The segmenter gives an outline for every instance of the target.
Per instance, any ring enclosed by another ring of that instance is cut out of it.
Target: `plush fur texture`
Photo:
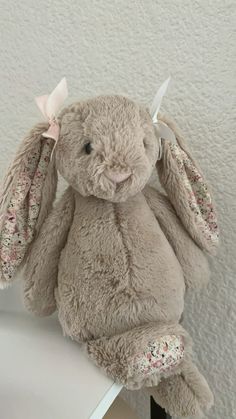
[[[162,167],[158,168],[164,184],[170,183],[167,189],[175,191],[172,205],[167,197],[146,185],[158,157],[158,142],[149,112],[129,99],[118,96],[104,96],[69,106],[60,115],[61,133],[45,183],[39,223],[35,238],[28,252],[25,274],[25,304],[29,310],[40,316],[49,315],[57,309],[64,333],[77,341],[85,343],[89,356],[112,377],[129,388],[152,387],[152,393],[157,401],[170,413],[184,416],[198,414],[212,405],[212,394],[207,384],[191,360],[191,339],[179,323],[184,307],[185,289],[199,287],[206,283],[209,275],[207,259],[200,247],[205,248],[200,236],[187,222],[186,197],[181,189],[175,190],[174,178],[175,168],[169,161],[168,174]],[[166,374],[157,372],[150,377],[131,374],[129,367],[133,355],[144,348],[150,340],[170,334],[183,337],[184,343],[184,358]],[[55,197],[55,167],[70,185],[60,200],[48,214],[48,207]],[[39,139],[46,126],[37,126],[33,132]],[[121,182],[113,182],[120,177],[125,179]],[[90,142],[88,155],[85,147]]]
[[[186,359],[181,365],[181,372],[176,375],[162,378],[158,386],[150,388],[149,392],[162,407],[168,406],[168,411],[171,416],[176,416],[192,418],[201,418],[204,414],[204,410],[210,408],[213,403],[213,397],[209,390],[207,382],[197,369],[190,359]]]

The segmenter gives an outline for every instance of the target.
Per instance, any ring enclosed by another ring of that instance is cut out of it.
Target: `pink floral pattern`
[[[146,347],[142,353],[135,355],[132,361],[130,369],[130,374],[133,375],[135,374],[148,376],[156,373],[160,373],[167,372],[178,365],[183,357],[184,353],[184,345],[182,336],[170,335],[158,338],[154,341],[148,343]]]
[[[0,253],[1,271],[7,281],[11,280],[22,261],[25,255],[27,247],[33,238],[35,226],[39,215],[42,190],[48,167],[53,143],[51,140],[44,140],[38,143],[33,152],[28,159],[14,186],[6,210],[1,216],[0,247]]]
[[[195,221],[205,238],[216,245],[218,243],[219,235],[216,213],[215,212],[210,193],[206,184],[203,178],[187,154],[176,144],[170,144],[170,149],[174,158],[177,163],[181,177],[181,181],[183,184],[188,195],[188,204],[195,217]]]

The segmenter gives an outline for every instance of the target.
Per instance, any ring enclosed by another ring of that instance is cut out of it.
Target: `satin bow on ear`
[[[159,135],[159,151],[158,160],[160,160],[162,156],[162,139],[168,140],[172,142],[176,142],[176,138],[174,133],[169,126],[162,121],[158,121],[158,115],[161,105],[162,100],[167,90],[170,80],[170,76],[160,87],[157,92],[154,98],[153,102],[151,106],[150,111],[152,118],[153,123],[156,127]]]
[[[36,103],[44,117],[48,120],[49,124],[49,129],[41,135],[44,137],[47,138],[52,138],[56,143],[59,137],[60,128],[58,122],[56,118],[58,112],[68,95],[68,92],[66,78],[64,77],[58,84],[54,90],[48,95],[43,95],[35,98]]]

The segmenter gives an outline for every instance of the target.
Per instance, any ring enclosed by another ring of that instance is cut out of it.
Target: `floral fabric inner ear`
[[[193,162],[186,152],[179,147],[179,145],[171,143],[169,146],[172,156],[176,161],[182,186],[184,187],[187,198],[187,202],[193,216],[193,221],[196,227],[200,232],[206,241],[214,247],[216,247],[218,243],[219,232],[218,231],[217,219],[211,196],[206,183]]]
[[[28,246],[33,239],[35,227],[39,214],[40,208],[41,196],[43,191],[44,181],[46,176],[54,141],[44,139],[40,141],[28,158],[27,156],[27,161],[13,186],[6,208],[0,219],[1,226],[0,237],[0,261],[2,274],[6,281],[11,281],[15,274],[17,269],[23,260]]]

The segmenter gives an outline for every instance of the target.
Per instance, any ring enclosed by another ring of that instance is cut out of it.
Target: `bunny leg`
[[[138,389],[144,386],[151,385],[156,385],[160,382],[161,378],[177,373],[180,369],[183,361],[191,346],[186,331],[179,325],[169,325],[161,326],[154,324],[137,327],[133,329],[117,335],[91,340],[87,343],[87,351],[89,355],[95,362],[100,367],[111,377],[116,381],[121,383],[129,389]]]
[[[172,416],[191,417],[195,417],[200,418],[203,414],[203,410],[207,410],[213,405],[213,395],[204,377],[200,373],[195,365],[188,359],[183,362],[181,368],[181,373],[162,379],[160,383],[155,387],[148,389],[149,394],[153,396],[156,402],[161,406]]]
[[[28,258],[26,262],[24,294],[24,300],[26,308],[35,314],[42,316],[46,316],[52,314],[56,308],[56,304],[54,292],[57,284],[58,265],[61,251],[65,245],[74,210],[73,195],[69,187],[49,214],[41,228],[38,236],[33,243],[30,249]]]

